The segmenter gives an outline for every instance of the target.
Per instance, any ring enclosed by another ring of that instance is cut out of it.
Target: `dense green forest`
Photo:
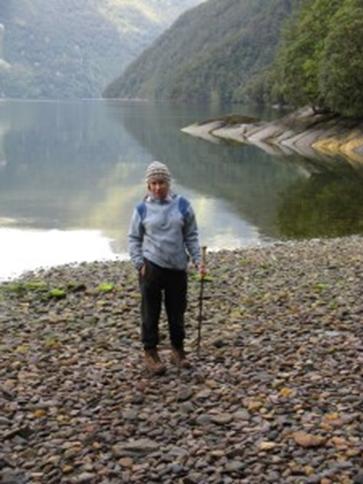
[[[273,66],[267,76],[267,95],[272,100],[276,100],[298,106],[309,104],[319,111],[330,111],[349,116],[359,117],[363,116],[363,0],[305,0],[304,4],[299,15],[292,19],[284,32],[282,43]]]
[[[230,0],[210,0],[186,13],[144,53],[126,69],[125,73],[110,84],[105,92],[105,97],[139,97],[190,100],[241,102],[250,101],[262,104],[286,104],[297,107],[308,104],[318,111],[328,111],[348,116],[363,116],[363,0]]]
[[[123,75],[109,86],[105,93],[106,97],[146,97],[230,101],[242,97],[245,83],[272,62],[279,39],[280,29],[286,17],[290,15],[296,2],[290,0],[225,0],[211,0],[182,15],[169,30],[165,33],[130,66]]]
[[[37,98],[100,97],[105,86],[114,78],[186,9],[198,4],[203,0],[31,0],[0,0],[0,97]]]

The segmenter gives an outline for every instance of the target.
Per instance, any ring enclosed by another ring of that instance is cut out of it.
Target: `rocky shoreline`
[[[314,113],[311,108],[303,108],[280,119],[269,122],[258,121],[247,117],[236,115],[225,116],[220,118],[193,124],[182,129],[185,133],[214,142],[221,140],[252,144],[272,155],[283,155],[287,156],[297,154],[310,159],[321,159],[325,161],[330,161],[332,157],[342,157],[360,171],[363,167],[363,121],[340,118],[334,115]]]
[[[0,285],[0,434],[0,481],[4,483],[118,483],[122,482],[205,483],[363,483],[362,436],[363,237],[350,237],[341,239],[278,243],[265,247],[208,254],[211,281],[206,282],[201,357],[197,358],[195,348],[198,307],[199,281],[191,276],[187,317],[187,348],[193,368],[179,372],[169,364],[166,376],[149,378],[144,373],[138,333],[139,320],[137,278],[130,262],[103,262],[55,268]],[[169,341],[163,337],[160,354],[168,363]],[[162,335],[166,336],[166,326],[163,318]]]

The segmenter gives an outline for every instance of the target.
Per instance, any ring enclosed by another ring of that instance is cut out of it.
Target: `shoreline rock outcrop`
[[[193,124],[182,129],[182,132],[211,141],[217,142],[221,140],[252,144],[272,155],[287,155],[297,154],[307,158],[314,159],[318,158],[328,160],[337,156],[341,157],[358,169],[363,169],[363,121],[342,118],[329,114],[315,114],[311,108],[304,108],[274,121],[266,122],[248,119],[234,115]]]
[[[121,482],[208,483],[353,483],[362,480],[362,415],[361,411],[363,238],[356,236],[340,239],[277,243],[261,247],[207,254],[211,280],[205,285],[201,359],[195,355],[199,281],[190,276],[189,303],[186,317],[187,347],[193,368],[179,371],[168,363],[166,376],[148,379],[144,373],[139,337],[139,297],[137,277],[131,263],[116,261],[58,267],[0,285],[0,432],[2,439],[0,450],[0,481],[23,483],[117,483]],[[170,355],[165,316],[161,325],[161,356],[167,363]]]

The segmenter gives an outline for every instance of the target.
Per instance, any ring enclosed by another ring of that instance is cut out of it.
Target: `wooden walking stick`
[[[200,277],[200,284],[199,305],[198,326],[197,348],[197,355],[199,358],[200,354],[201,332],[203,316],[203,302],[204,282],[205,274],[201,272]],[[201,264],[205,267],[206,263],[206,257],[207,247],[203,245],[202,250]]]

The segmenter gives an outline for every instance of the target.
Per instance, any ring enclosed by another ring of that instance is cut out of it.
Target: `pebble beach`
[[[184,484],[223,483],[333,483],[354,484],[363,483],[362,369],[363,363],[363,237],[354,236],[346,238],[277,243],[258,248],[209,253],[207,257],[208,279],[204,285],[202,336],[199,357],[196,351],[200,282],[195,274],[190,273],[188,307],[186,315],[186,349],[193,368],[180,370],[169,363],[170,350],[164,314],[161,323],[160,355],[167,365],[167,373],[160,377],[149,377],[144,371],[142,350],[139,339],[139,294],[136,274],[129,261],[95,262],[40,271],[0,285],[0,483],[179,483]]]

